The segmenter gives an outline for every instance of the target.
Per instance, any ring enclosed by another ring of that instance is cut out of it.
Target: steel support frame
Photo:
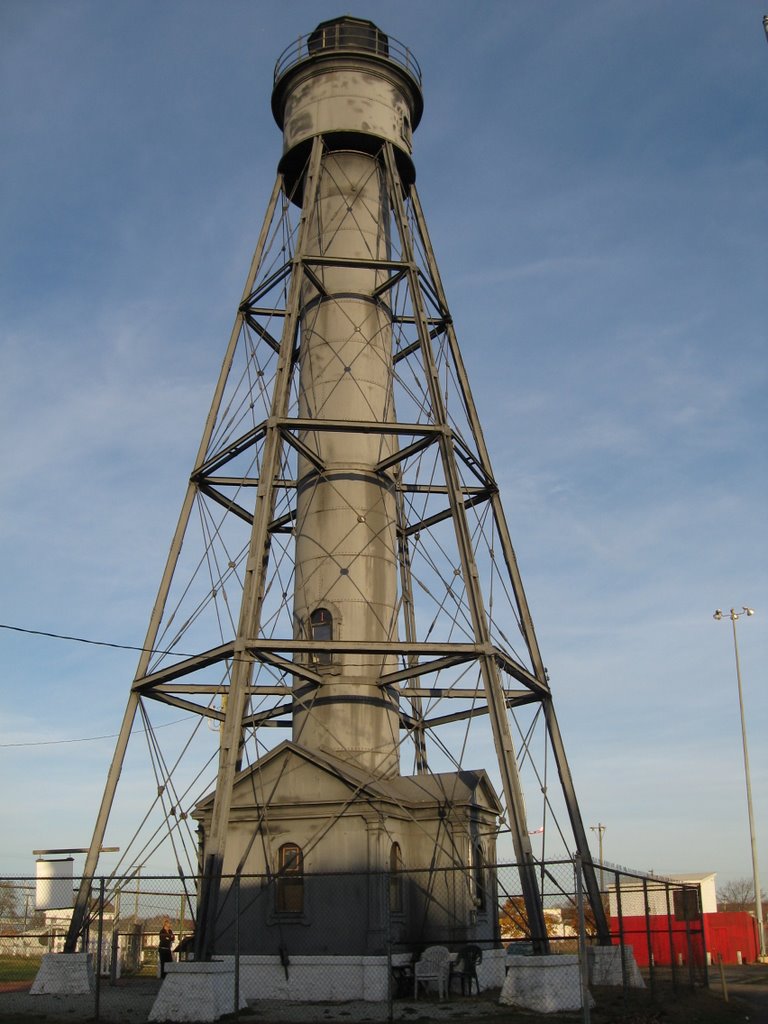
[[[488,653],[491,643],[459,477],[450,440],[447,414],[444,407],[437,368],[434,361],[427,315],[421,291],[419,272],[392,145],[386,142],[383,152],[393,211],[399,232],[405,262],[409,265],[408,274],[423,363],[434,419],[445,428],[439,440],[445,478],[449,490],[448,499],[451,509],[475,638],[481,652],[479,660],[507,809],[508,823],[512,837],[534,949],[541,954],[550,949],[527,824],[525,806],[506,705],[496,662]]]
[[[104,838],[141,694],[133,688],[130,693],[107,778],[73,911],[64,945],[64,952],[75,952],[79,937],[85,925],[93,879],[97,870],[99,854]],[[146,634],[136,673],[136,680],[144,677],[157,641],[157,636],[174,573],[179,557],[197,492],[196,471],[192,471]],[[205,425],[195,464],[196,468],[204,462],[219,412],[224,392],[236,351],[243,322],[243,314],[238,312],[233,326]],[[278,174],[276,178],[251,262],[243,291],[242,304],[251,292],[262,260],[270,226],[283,189],[282,175]]]
[[[280,467],[283,435],[281,423],[287,413],[299,325],[303,259],[312,211],[319,182],[323,144],[321,137],[316,137],[313,142],[304,189],[304,195],[279,354],[272,396],[271,412],[267,427],[244,582],[226,714],[220,737],[220,756],[209,835],[206,841],[195,941],[195,959],[208,960],[212,952],[234,779],[240,765],[243,737],[243,723],[253,663],[238,654],[245,654],[245,638],[258,636],[270,544],[269,524],[274,517],[276,490],[274,483]]]
[[[287,724],[275,718],[290,707],[282,704],[253,718],[245,712],[252,693],[293,696],[291,685],[252,686],[253,662],[263,662],[292,677],[321,682],[310,668],[288,658],[326,645],[297,640],[271,641],[258,637],[272,533],[290,527],[291,513],[274,519],[277,492],[296,488],[296,481],[279,477],[284,445],[299,446],[309,459],[314,454],[295,435],[304,429],[385,433],[412,440],[382,464],[396,479],[399,517],[398,548],[406,642],[386,645],[386,652],[404,657],[406,668],[381,677],[381,686],[406,683],[396,694],[410,705],[411,715],[401,711],[401,723],[415,740],[417,772],[427,772],[425,729],[484,713],[489,715],[533,942],[538,953],[549,948],[507,708],[537,701],[542,703],[578,853],[583,857],[585,883],[601,941],[607,941],[607,924],[532,622],[479,421],[415,187],[408,194],[425,256],[429,279],[419,268],[392,146],[385,145],[381,157],[404,259],[372,262],[392,272],[381,293],[398,281],[408,282],[414,316],[393,316],[393,321],[415,325],[419,339],[396,358],[421,357],[433,419],[433,424],[302,420],[287,415],[292,377],[297,357],[301,282],[312,266],[343,262],[305,254],[307,229],[320,175],[323,141],[317,137],[312,146],[296,245],[291,260],[257,288],[253,287],[284,183],[278,174],[259,237],[160,586],[111,765],[65,948],[73,952],[87,912],[91,886],[139,700],[148,696],[223,721],[211,832],[207,837],[196,934],[196,957],[204,959],[211,955],[234,777],[239,767],[245,728]],[[147,673],[194,502],[200,492],[249,524],[251,531],[242,604],[235,641],[155,672]],[[453,522],[475,640],[472,644],[418,644],[414,609],[403,495],[410,492],[445,496],[447,508],[420,524],[421,529],[450,517]],[[247,324],[278,356],[269,418],[214,455],[208,452],[243,324]],[[529,671],[492,645],[466,511],[482,501],[490,501],[533,670]],[[449,428],[432,347],[434,336],[446,332],[467,419],[480,457],[479,463]],[[175,682],[205,666],[224,661],[233,661],[226,714],[183,700],[178,696],[220,692],[223,686]],[[446,484],[404,483],[398,464],[434,443],[438,446]],[[478,661],[483,690],[420,685],[422,675],[467,661]],[[481,693],[486,704],[425,722],[420,701],[424,695],[476,700]],[[264,444],[258,479],[212,475],[257,442]],[[284,279],[291,275],[285,309],[257,310],[253,305],[273,279]],[[253,514],[214,489],[231,483],[257,488]],[[266,313],[284,318],[280,345],[254,317]],[[378,652],[381,645],[331,642],[328,650]],[[478,477],[481,487],[468,487],[459,479],[457,457]],[[510,692],[501,683],[500,666],[527,689]],[[441,317],[428,314],[425,295],[441,309]],[[367,265],[373,261],[356,261],[349,265]]]
[[[495,522],[518,608],[521,629],[530,655],[535,676],[546,693],[542,695],[546,724],[576,846],[576,852],[581,859],[582,871],[589,902],[594,914],[599,941],[604,945],[611,945],[610,931],[574,786],[552,700],[546,671],[538,643],[531,614],[498,489],[494,489],[490,497]],[[447,317],[446,330],[469,422],[486,471],[490,473],[490,458],[451,317]],[[447,312],[448,304],[415,184],[411,190],[411,200],[416,221],[439,303]]]

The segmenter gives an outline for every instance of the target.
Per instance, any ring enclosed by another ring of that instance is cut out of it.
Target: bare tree
[[[725,911],[745,911],[752,912],[755,908],[755,898],[754,881],[750,876],[730,881],[718,889],[718,909]],[[761,905],[766,902],[766,893],[761,889]]]
[[[27,882],[4,878],[0,878],[0,929],[7,929],[26,928],[39,925],[44,921],[43,915],[35,910],[34,903],[34,885]]]
[[[19,884],[7,879],[0,879],[0,918],[7,921],[18,919],[20,904],[23,906],[23,897]]]

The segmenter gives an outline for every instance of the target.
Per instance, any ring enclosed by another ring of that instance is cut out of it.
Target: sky
[[[135,652],[33,635],[33,630],[140,646],[281,151],[269,104],[274,63],[283,49],[322,20],[345,12],[370,19],[414,51],[423,71],[426,110],[413,142],[418,186],[498,481],[545,662],[585,824],[602,826],[606,861],[660,873],[717,872],[719,884],[752,875],[732,627],[711,617],[716,608],[756,609],[737,624],[759,853],[768,881],[768,587],[766,583],[766,282],[768,275],[765,120],[768,62],[762,5],[750,0],[584,0],[491,0],[471,5],[455,0],[270,4],[258,0],[4,1],[0,5],[0,212],[3,239],[0,281],[0,768],[4,797],[0,874],[33,874],[33,849],[87,846],[135,666]]]

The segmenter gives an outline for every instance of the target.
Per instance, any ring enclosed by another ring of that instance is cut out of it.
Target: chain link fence
[[[600,944],[595,912],[588,902],[579,859],[536,864],[547,936],[548,955],[533,942],[517,865],[499,864],[472,868],[349,874],[287,873],[223,879],[211,958],[222,972],[216,984],[224,987],[224,1012],[237,1014],[254,1004],[271,1020],[309,1021],[354,1015],[390,1021],[434,1014],[445,999],[473,1001],[475,1011],[490,1015],[514,1006],[530,1011],[579,1013],[587,1024],[594,1006],[666,1002],[685,990],[708,984],[704,926],[698,887],[620,870],[594,867],[611,945]],[[94,878],[87,924],[80,949],[91,955],[88,991],[74,995],[36,991],[35,982],[46,954],[62,953],[72,909],[36,910],[35,878],[6,878],[0,882],[0,1019],[27,1015],[141,1024],[158,1016],[162,987],[183,984],[184,962],[193,959],[198,880],[190,877],[146,876],[137,871],[128,878]],[[162,928],[171,930],[170,953],[161,953]]]

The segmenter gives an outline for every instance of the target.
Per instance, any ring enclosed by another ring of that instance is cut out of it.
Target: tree
[[[508,897],[500,908],[499,917],[500,932],[502,939],[530,939],[530,930],[525,902],[521,896]]]
[[[11,928],[15,930],[39,926],[45,921],[42,913],[36,911],[34,905],[34,886],[27,883],[4,878],[0,878],[0,924],[6,928]]]
[[[525,939],[530,941],[531,935],[527,910],[522,896],[513,896],[506,899],[499,909],[499,919],[500,935],[503,940]],[[548,935],[560,938],[577,934],[577,919],[575,907],[569,902],[560,907],[545,908],[543,912],[546,930]],[[585,908],[585,926],[588,935],[595,933],[594,916],[589,909]]]
[[[562,923],[571,930],[573,934],[577,935],[579,930],[579,923],[577,907],[573,901],[569,901],[563,904],[561,911],[562,917]],[[598,937],[598,931],[594,909],[586,900],[584,906],[584,932],[587,937],[594,938]]]
[[[0,879],[0,918],[4,921],[9,921],[18,919],[19,915],[19,897],[21,892],[19,884],[6,879]],[[23,906],[23,895],[21,902]]]
[[[729,911],[744,911],[753,912],[755,908],[755,897],[754,880],[750,877],[745,877],[728,882],[718,890],[718,906],[720,910]],[[761,889],[761,904],[766,903],[766,893]]]

